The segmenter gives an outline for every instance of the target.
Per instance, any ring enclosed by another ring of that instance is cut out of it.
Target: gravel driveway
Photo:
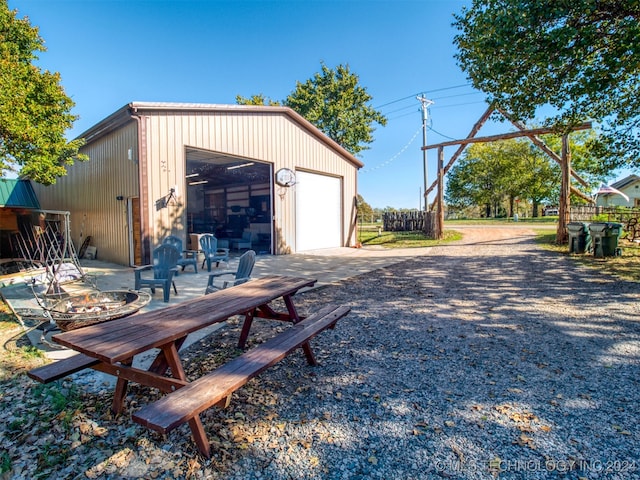
[[[99,385],[84,385],[75,392],[84,401],[96,407],[52,418],[52,405],[26,377],[0,394],[0,405],[6,416],[0,439],[12,459],[13,470],[8,478],[72,478],[342,479],[527,479],[531,478],[640,479],[640,429],[637,422],[640,403],[640,329],[637,284],[618,280],[576,265],[569,257],[539,249],[527,228],[465,227],[463,241],[429,250],[428,254],[332,285],[299,294],[296,301],[303,314],[326,302],[351,305],[351,313],[312,342],[320,367],[307,367],[302,354],[293,354],[236,392],[228,410],[209,409],[202,417],[214,449],[211,461],[198,456],[185,425],[164,438],[133,423],[128,413],[114,419],[107,410],[112,392]],[[195,377],[232,355],[239,329],[238,321],[231,320],[228,327],[189,347],[184,356],[188,375]],[[250,342],[258,343],[286,326],[256,320]],[[151,390],[132,387],[127,407],[131,411],[158,395]],[[55,454],[61,460],[48,466],[46,459]],[[21,428],[8,428],[21,418]],[[60,387],[74,387],[72,380]]]

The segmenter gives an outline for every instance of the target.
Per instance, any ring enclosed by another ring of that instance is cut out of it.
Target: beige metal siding
[[[92,237],[92,245],[96,246],[98,259],[125,265],[129,262],[126,201],[120,201],[115,198],[121,196],[125,198],[138,196],[138,163],[128,159],[130,149],[135,160],[137,149],[137,128],[135,122],[130,122],[122,128],[115,131],[82,148],[81,152],[88,155],[90,160],[86,162],[77,162],[68,169],[68,176],[59,178],[56,185],[49,187],[33,184],[43,209],[70,211],[72,240],[78,249],[88,234]]]
[[[153,111],[142,113],[145,118],[148,142],[147,146],[148,172],[148,203],[153,207],[146,212],[148,224],[155,233],[151,243],[156,244],[168,233],[186,235],[185,183],[185,150],[187,146],[220,152],[249,159],[271,163],[274,173],[281,168],[314,172],[331,175],[342,178],[344,187],[343,210],[343,246],[354,245],[353,205],[356,194],[356,167],[347,161],[337,152],[303,129],[288,116],[282,113],[185,112],[181,114]],[[295,187],[283,188],[276,186],[274,202],[274,226],[276,253],[289,253],[295,251]],[[155,208],[174,186],[177,186],[178,198],[168,204],[166,208]]]
[[[129,240],[127,220],[127,202],[116,200],[117,196],[140,199],[141,239],[146,255],[169,233],[187,238],[185,161],[186,147],[193,147],[272,164],[273,174],[282,168],[331,175],[342,179],[343,189],[343,245],[348,246],[355,244],[354,206],[357,184],[357,161],[343,150],[325,138],[306,121],[288,109],[263,107],[175,105],[133,103],[122,108],[86,133],[90,143],[82,149],[92,160],[69,167],[69,174],[52,187],[34,186],[43,209],[66,210],[71,212],[72,239],[79,244],[90,234],[99,259],[129,265]],[[275,254],[295,252],[295,186],[287,188],[278,187],[271,179],[274,190],[273,206]],[[131,112],[139,118],[140,125],[130,117]],[[170,197],[171,188],[175,190],[174,196]]]

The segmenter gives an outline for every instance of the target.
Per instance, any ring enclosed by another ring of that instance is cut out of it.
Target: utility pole
[[[434,102],[426,98],[425,93],[415,98],[421,102],[422,118],[423,148],[422,150],[423,154],[423,165],[424,187],[425,195],[427,191],[428,177],[427,149],[425,148],[427,143],[427,131],[428,109],[429,106],[434,103]],[[424,210],[427,211],[428,209],[428,200],[425,196],[424,203]]]

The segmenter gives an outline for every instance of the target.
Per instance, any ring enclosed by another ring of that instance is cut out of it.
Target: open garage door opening
[[[272,253],[272,165],[249,159],[230,156],[216,152],[187,147],[186,154],[187,222],[189,238],[195,240],[196,234],[211,233],[218,237],[219,246],[239,251],[250,248],[259,253]],[[190,248],[198,248],[192,244]]]

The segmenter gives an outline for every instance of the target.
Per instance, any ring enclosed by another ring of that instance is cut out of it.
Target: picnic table
[[[310,366],[317,364],[308,340],[323,330],[334,327],[337,321],[349,312],[349,307],[326,305],[306,318],[299,315],[291,299],[301,288],[313,286],[317,280],[274,275],[261,278],[165,308],[94,325],[54,335],[53,341],[76,351],[78,355],[32,370],[27,374],[33,379],[46,383],[62,378],[72,373],[90,368],[115,376],[117,380],[112,403],[112,412],[121,413],[129,381],[158,389],[169,394],[133,413],[133,420],[164,434],[188,421],[197,447],[204,456],[209,457],[209,444],[198,414],[213,405],[228,406],[232,392],[300,346]],[[235,315],[245,316],[238,344],[238,348],[244,348],[254,317],[291,322],[294,326],[191,383],[187,378],[178,353],[189,334],[225,320]],[[157,354],[147,370],[133,366],[134,357],[157,348]],[[284,302],[287,312],[278,312],[269,304],[280,297]]]

